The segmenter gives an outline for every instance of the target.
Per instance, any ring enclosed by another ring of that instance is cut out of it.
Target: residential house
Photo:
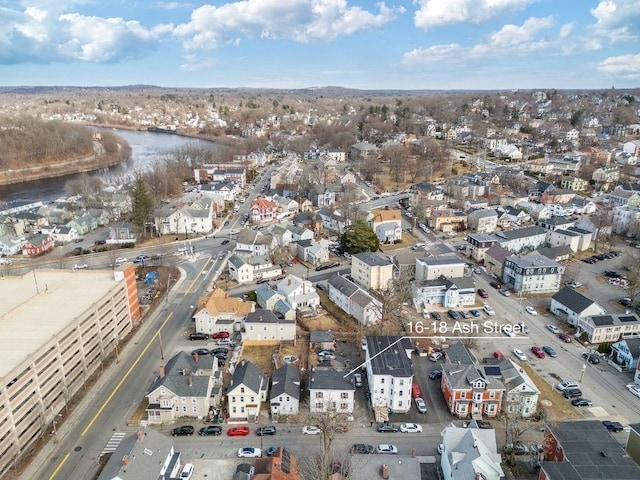
[[[584,251],[591,247],[592,236],[591,232],[574,227],[570,227],[569,229],[558,229],[553,231],[549,231],[547,235],[547,244],[552,247],[563,246],[568,246],[572,252]]]
[[[338,179],[337,179],[339,183],[343,185],[348,184],[356,184],[357,180],[356,176],[351,172],[347,171],[340,174],[339,173]]]
[[[505,479],[505,474],[501,467],[501,456],[498,452],[495,430],[491,429],[480,429],[475,419],[465,428],[456,427],[453,423],[442,430],[442,452],[440,458],[440,469],[443,480],[462,480],[473,479],[496,480]]]
[[[291,198],[274,195],[271,200],[277,204],[278,218],[282,218],[294,216],[300,211],[300,207],[297,201]]]
[[[541,204],[527,201],[519,204],[520,208],[524,209],[528,213],[532,220],[538,224],[538,222],[543,221],[551,217],[551,213],[548,206]]]
[[[334,303],[340,307],[343,311],[352,316],[361,324],[366,325],[371,325],[380,321],[382,316],[382,306],[381,302],[362,289],[357,285],[341,275],[336,274],[327,281],[329,299]]]
[[[248,257],[244,257],[238,254],[232,254],[227,261],[227,266],[230,278],[242,284],[250,283],[257,280],[274,278],[282,274],[282,268],[278,265],[273,265],[268,255],[256,255]]]
[[[500,244],[505,248],[514,253],[518,253],[524,250],[532,251],[545,243],[546,239],[546,231],[542,228],[538,226],[531,226],[507,231],[497,232],[494,234]]]
[[[96,480],[110,480],[130,478],[156,478],[178,479],[184,467],[180,452],[176,451],[173,444],[164,433],[145,427],[133,433],[123,433],[123,437],[115,447],[113,452],[105,456],[100,460],[106,460]]]
[[[250,217],[250,221],[255,224],[262,224],[276,220],[278,211],[278,204],[275,202],[262,197],[258,197],[252,201],[249,211]]]
[[[434,201],[440,202],[444,201],[444,192],[440,187],[428,182],[422,182],[412,186],[410,189],[409,200],[412,208],[416,208],[429,202]]]
[[[299,414],[300,392],[301,378],[300,369],[296,366],[292,364],[286,364],[281,367],[276,369],[273,373],[270,392],[270,403],[271,417],[277,420],[280,416],[293,415]]]
[[[498,221],[498,215],[496,211],[492,209],[485,209],[483,210],[474,210],[469,212],[467,216],[468,226],[470,231],[478,233],[491,233],[496,230]]]
[[[275,240],[271,234],[265,234],[258,230],[244,228],[239,231],[236,241],[235,251],[238,253],[244,253],[252,255],[268,255],[275,245]]]
[[[592,180],[598,184],[606,188],[611,185],[618,181],[620,173],[620,168],[616,165],[611,166],[603,166],[598,168],[593,171],[592,176]]]
[[[193,317],[195,323],[196,331],[209,334],[210,335],[217,332],[228,332],[231,336],[235,331],[239,331],[246,316],[255,310],[255,303],[251,301],[245,301],[241,298],[231,297],[223,290],[219,288],[215,288],[213,292],[206,298],[202,301]]]
[[[631,237],[633,237],[640,233],[640,207],[618,206],[613,208],[611,215],[612,225],[612,231],[619,235],[625,235]]]
[[[523,224],[527,223],[531,221],[531,217],[523,208],[519,208],[508,206],[503,207],[503,214],[504,218],[508,221],[511,226],[519,226]]]
[[[379,148],[367,142],[359,142],[352,145],[349,152],[349,157],[351,161],[365,160],[376,157],[379,150]]]
[[[606,198],[612,206],[617,207],[636,207],[640,206],[640,193],[634,191],[630,191],[617,188],[606,195]]]
[[[614,480],[626,480],[640,478],[640,467],[624,449],[616,437],[610,434],[600,419],[582,419],[566,421],[547,421],[545,431],[543,461],[538,463],[540,470],[537,480],[551,480],[560,479],[583,480],[601,479]]]
[[[281,301],[285,301],[284,296],[280,294],[266,282],[257,286],[256,291],[256,303],[260,308],[275,311],[277,303]]]
[[[326,240],[322,239],[318,242],[311,240],[300,240],[296,242],[297,250],[297,257],[310,264],[316,266],[328,262],[329,258],[329,252]]]
[[[252,283],[255,280],[253,270],[253,266],[247,262],[244,258],[239,255],[235,254],[228,258],[227,266],[229,273],[229,277],[240,284]]]
[[[354,409],[354,400],[355,390],[353,374],[346,376],[350,371],[346,369],[340,369],[316,367],[310,372],[309,383],[309,405],[311,413],[323,413],[329,411],[346,414],[351,414]]]
[[[322,222],[322,227],[327,230],[338,233],[339,234],[343,234],[348,226],[351,225],[351,220],[347,219],[339,210],[335,209],[332,210],[325,207],[326,208],[321,208],[318,212]]]
[[[467,243],[466,248],[466,255],[472,258],[478,262],[484,261],[487,250],[495,244],[499,242],[497,237],[491,234],[476,233],[478,234],[468,234],[466,238]]]
[[[289,274],[286,278],[279,282],[276,287],[278,292],[285,297],[287,303],[295,310],[316,309],[320,304],[320,299],[313,285],[310,281],[302,279],[296,276]]]
[[[328,148],[325,153],[327,157],[328,157],[336,162],[340,163],[344,163],[346,160],[346,152],[343,150],[335,148]]]
[[[367,217],[367,221],[369,225],[376,234],[381,243],[392,243],[402,240],[402,212],[398,209],[390,209],[388,210],[372,210],[370,214]]]
[[[465,212],[476,210],[481,210],[489,208],[489,201],[484,198],[468,198],[464,204],[464,208]]]
[[[16,254],[22,251],[23,246],[26,241],[25,237],[22,235],[18,236],[10,235],[3,235],[0,239],[0,255],[8,257]]]
[[[535,415],[538,409],[538,403],[540,392],[536,385],[522,368],[509,359],[507,359],[499,363],[500,377],[505,387],[504,402],[504,408],[507,415],[525,418],[530,418]],[[484,371],[490,371],[488,366]]]
[[[560,288],[562,277],[565,267],[550,259],[541,255],[533,254],[523,256],[511,256],[505,259],[502,279],[505,284],[510,284],[515,292],[522,294],[541,294],[558,292]]]
[[[20,211],[10,216],[13,222],[13,233],[19,236],[35,232],[41,229],[46,223],[46,218],[43,216],[33,212],[25,211]]]
[[[23,256],[28,257],[33,257],[45,254],[53,249],[55,245],[54,239],[49,234],[36,234],[33,235],[23,242],[21,247]]]
[[[442,367],[441,389],[446,403],[452,415],[462,418],[477,415],[483,415],[489,417],[495,417],[500,414],[505,386],[498,378],[486,375],[480,367],[474,364],[458,364],[444,363]]]
[[[79,237],[78,232],[73,228],[66,226],[56,226],[50,229],[43,226],[42,233],[47,233],[53,238],[55,242],[64,244],[72,242]]]
[[[308,198],[300,197],[299,197],[295,199],[295,200],[299,207],[299,212],[311,212],[313,209],[313,203]]]
[[[392,262],[375,253],[367,252],[352,255],[351,271],[351,275],[355,282],[366,289],[381,290],[389,290],[391,282],[393,278],[393,266]]]
[[[394,265],[394,269],[398,277],[402,278],[415,279],[416,264],[416,260],[424,255],[424,251],[420,249],[415,250],[395,251],[391,257],[392,262]]]
[[[448,208],[442,208],[438,209],[431,210],[431,215],[427,220],[430,227],[434,230],[446,233],[456,231],[464,231],[467,227],[467,216],[464,212]]]
[[[636,335],[640,334],[640,318],[633,313],[626,313],[624,314],[606,314],[586,316],[579,318],[576,325],[576,336],[585,336],[589,344],[594,344],[618,342],[623,336]]]
[[[598,315],[602,315],[606,314],[606,310],[597,303],[581,294],[572,288],[564,287],[551,298],[550,312],[568,323],[569,325],[576,326],[581,319],[591,316]]]
[[[296,325],[295,318],[288,319],[279,313],[263,309],[257,309],[245,316],[242,336],[243,342],[249,341],[258,342],[269,342],[294,341],[296,333]]]
[[[116,222],[109,226],[109,236],[108,243],[136,243],[136,236],[132,224],[128,222]]]
[[[575,192],[586,191],[588,186],[588,181],[578,177],[568,176],[563,176],[560,180],[560,187],[563,189],[567,189],[575,191]]]
[[[270,226],[269,232],[274,238],[276,244],[280,246],[285,246],[301,240],[314,240],[314,232],[311,230],[302,226],[295,225],[287,222],[288,223],[281,223]]]
[[[216,357],[208,355],[192,355],[187,352],[182,351],[170,358],[165,365],[159,368],[159,374],[146,395],[148,403],[146,409],[148,423],[157,425],[173,423],[181,418],[205,418],[208,414],[210,408],[215,402],[212,393],[216,385],[221,383],[221,379],[218,373]],[[217,397],[217,403],[221,399]]]
[[[539,220],[536,225],[548,231],[554,231],[560,229],[566,229],[575,226],[575,221],[569,218],[561,216],[552,216],[543,220]]]
[[[638,366],[638,361],[640,357],[640,337],[634,336],[636,337],[630,337],[624,338],[612,344],[610,357],[613,362],[623,367],[628,371],[635,371]]]
[[[206,198],[202,198],[188,206],[173,206],[157,209],[153,214],[156,231],[161,235],[172,234],[206,234],[212,232],[215,217],[214,202],[210,199]]]
[[[493,244],[490,248],[486,250],[484,257],[484,265],[488,273],[494,275],[498,278],[503,278],[505,261],[512,253],[498,244]]]
[[[475,305],[475,283],[472,277],[466,276],[461,278],[449,279],[441,275],[439,278],[432,280],[427,280],[420,282],[414,282],[412,285],[412,296],[414,305],[418,311],[429,311],[434,306],[441,306],[447,308],[458,308],[466,306],[469,307]]]
[[[297,459],[286,447],[278,447],[277,451],[270,457],[256,459],[254,463],[254,474],[251,480],[300,480],[300,474]],[[234,476],[232,480],[249,480],[249,478],[238,479]]]
[[[200,192],[206,197],[218,197],[222,199],[226,202],[233,202],[236,196],[240,194],[242,190],[241,186],[235,182],[227,181],[221,181],[219,182],[209,183],[200,185]]]
[[[268,381],[262,372],[250,361],[243,360],[237,364],[233,373],[232,382],[228,389],[227,394],[228,411],[231,420],[239,421],[244,420],[252,422],[257,421],[262,402],[266,401],[267,397]]]
[[[76,217],[67,222],[65,226],[72,228],[80,235],[85,235],[92,231],[96,230],[98,227],[98,223],[96,218],[92,216],[87,213]]]
[[[542,194],[540,198],[540,202],[544,204],[555,203],[569,203],[574,198],[576,194],[573,190],[557,188],[555,187],[550,189],[549,189]]]
[[[312,204],[316,207],[320,208],[324,207],[328,207],[335,204],[336,199],[336,195],[334,191],[321,184],[317,184],[312,187],[310,194]]]
[[[415,280],[419,282],[437,279],[442,276],[450,279],[463,277],[465,272],[465,262],[454,253],[443,254],[443,255],[423,257],[416,259],[415,276]]]
[[[411,387],[413,380],[412,362],[410,357],[413,347],[409,339],[396,336],[366,336],[367,346],[365,360],[368,387],[371,394],[371,405],[375,412],[382,408],[389,409],[396,413],[407,413],[411,407]]]
[[[544,256],[556,262],[563,262],[568,260],[572,257],[573,253],[570,247],[564,245],[556,247],[542,247],[533,252]]]

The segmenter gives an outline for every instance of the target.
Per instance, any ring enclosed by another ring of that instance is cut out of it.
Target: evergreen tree
[[[378,250],[379,246],[379,240],[374,232],[364,220],[358,219],[353,224],[348,226],[340,238],[340,246],[343,251],[352,254],[374,251]]]
[[[133,206],[132,204],[131,220],[133,224],[139,227],[141,232],[145,232],[145,224],[149,219],[153,206],[153,201],[148,191],[146,183],[143,177],[138,173],[132,188]]]

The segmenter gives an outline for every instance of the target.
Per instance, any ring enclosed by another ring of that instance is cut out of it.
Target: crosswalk
[[[115,432],[111,437],[107,443],[102,451],[101,455],[103,455],[115,452],[115,451],[127,434],[123,432]]]

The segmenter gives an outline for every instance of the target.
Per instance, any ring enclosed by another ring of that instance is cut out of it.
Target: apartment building
[[[7,276],[2,281],[2,300],[0,304],[0,349],[3,353],[3,360],[0,370],[1,385],[0,398],[0,477],[10,469],[16,459],[29,452],[37,439],[52,431],[52,426],[56,417],[117,347],[118,342],[128,336],[140,317],[134,267],[130,262],[112,271],[88,270],[77,271],[63,270],[39,270],[20,276]]]
[[[351,275],[354,281],[366,289],[381,290],[387,290],[391,287],[390,283],[393,278],[393,264],[389,260],[374,253],[366,252],[352,255]]]

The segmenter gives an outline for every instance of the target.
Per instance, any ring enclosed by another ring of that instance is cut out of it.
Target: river
[[[182,147],[191,146],[203,146],[214,147],[214,143],[209,141],[176,135],[143,131],[112,129],[112,132],[122,137],[131,146],[131,158],[122,164],[90,173],[89,175],[101,178],[105,184],[121,183],[123,179],[131,179],[136,172],[144,171],[151,167],[155,161]],[[40,180],[22,184],[0,186],[0,201],[23,200],[40,200],[47,202],[66,196],[65,183],[76,175],[66,176]]]

